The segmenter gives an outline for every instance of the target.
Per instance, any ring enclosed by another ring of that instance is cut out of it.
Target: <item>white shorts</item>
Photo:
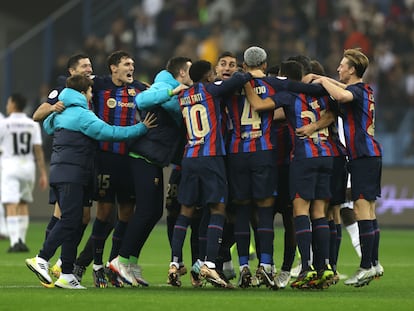
[[[354,208],[354,204],[353,201],[347,201],[343,203],[340,206],[340,208],[348,208],[352,209]],[[351,187],[351,181],[350,174],[348,174],[347,187],[347,192]]]
[[[347,201],[340,205],[340,208],[346,208],[353,209],[354,207],[354,202],[352,201]]]
[[[21,160],[17,161],[13,159],[3,159],[2,163],[1,180],[1,203],[18,203],[22,201],[30,203],[33,202],[33,191],[35,183],[35,163],[30,160]]]

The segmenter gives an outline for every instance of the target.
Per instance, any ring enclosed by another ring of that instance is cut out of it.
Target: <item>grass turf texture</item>
[[[42,287],[34,274],[25,266],[24,259],[35,255],[41,246],[46,223],[31,223],[29,229],[27,243],[32,252],[28,253],[7,254],[8,241],[0,241],[0,310],[84,310],[88,308],[92,310],[239,310],[347,310],[414,310],[414,286],[411,282],[414,278],[414,249],[413,244],[414,230],[381,230],[380,260],[386,271],[381,279],[372,281],[369,286],[358,288],[345,286],[342,279],[339,284],[322,291],[318,290],[301,291],[288,288],[276,291],[270,291],[263,287],[231,290],[216,289],[210,286],[195,289],[191,287],[189,274],[182,277],[183,285],[180,289],[166,285],[168,267],[170,255],[165,225],[159,225],[155,228],[143,250],[139,262],[143,269],[143,276],[151,285],[147,288],[114,288],[110,286],[106,289],[93,288],[91,265],[87,270],[82,283],[88,290],[79,290],[47,289]],[[343,237],[338,266],[341,274],[351,275],[357,268],[359,261],[351,245],[347,232],[343,229]],[[277,268],[280,267],[283,248],[282,240],[283,232],[282,228],[276,226],[275,257]],[[184,250],[185,262],[190,269],[189,244],[187,239]],[[109,243],[107,243],[104,259],[108,258]],[[258,262],[252,261],[250,266],[254,268]],[[90,235],[90,225],[84,236]],[[233,263],[237,262],[235,253]]]

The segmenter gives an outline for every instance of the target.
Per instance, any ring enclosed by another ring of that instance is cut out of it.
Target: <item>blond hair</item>
[[[363,53],[362,53],[360,48],[354,48],[352,49],[348,49],[344,51],[343,57],[347,59],[348,61],[348,65],[355,68],[357,77],[362,78],[369,64],[369,60],[367,56]]]

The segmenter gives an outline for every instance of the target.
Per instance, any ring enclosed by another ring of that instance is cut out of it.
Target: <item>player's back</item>
[[[328,133],[327,128],[318,130],[309,137],[298,137],[295,133],[295,129],[319,120],[321,116],[325,112],[328,99],[323,97],[317,98],[303,94],[288,92],[280,92],[273,97],[278,107],[283,107],[289,124],[290,135],[292,139],[293,146],[292,153],[296,159],[308,158],[324,156],[332,156],[332,151],[327,139]]]
[[[187,135],[188,141],[185,150],[185,157],[213,156],[220,155],[225,155],[224,144],[221,127],[221,112],[219,99],[213,97],[202,83],[197,83],[188,89],[179,94],[179,99],[180,105],[187,129]]]
[[[0,121],[1,127],[1,138],[0,142],[1,146],[3,160],[10,159],[17,159],[34,160],[33,145],[41,144],[41,133],[39,124],[31,119],[25,113],[12,113],[10,116]]]

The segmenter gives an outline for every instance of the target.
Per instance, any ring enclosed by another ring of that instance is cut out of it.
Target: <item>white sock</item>
[[[169,268],[170,267],[175,266],[178,270],[179,268],[179,263],[175,262],[170,262]]]
[[[18,217],[20,216],[7,216],[6,218],[7,226],[9,234],[10,241],[10,245],[13,246],[17,243],[18,243],[19,237],[19,228]]]
[[[204,261],[204,265],[205,265],[210,269],[215,269],[216,267],[215,263],[210,261]]]
[[[362,254],[361,251],[359,233],[359,228],[357,222],[354,223],[348,226],[346,226],[346,230],[347,230],[350,236],[351,240],[351,242],[359,258],[361,258]]]
[[[261,266],[264,268],[265,272],[270,273],[271,273],[272,269],[272,265],[270,264],[268,264],[260,263],[260,267]]]
[[[5,212],[4,207],[0,202],[0,234],[6,236],[8,236],[7,226],[5,216]]]
[[[62,263],[62,261],[60,257],[59,257],[56,262],[55,265],[59,267],[61,267]]]
[[[97,270],[103,269],[103,265],[101,265],[93,264],[93,270],[95,271],[99,271]]]
[[[244,267],[246,267],[250,269],[248,264],[243,265],[239,266],[239,271],[241,272],[242,271]]]
[[[26,243],[26,236],[29,225],[29,216],[27,215],[21,215],[16,217],[18,217],[19,235],[19,237],[23,243]]]
[[[232,261],[230,260],[231,261],[227,261],[223,263],[223,270],[234,270],[234,267]]]

